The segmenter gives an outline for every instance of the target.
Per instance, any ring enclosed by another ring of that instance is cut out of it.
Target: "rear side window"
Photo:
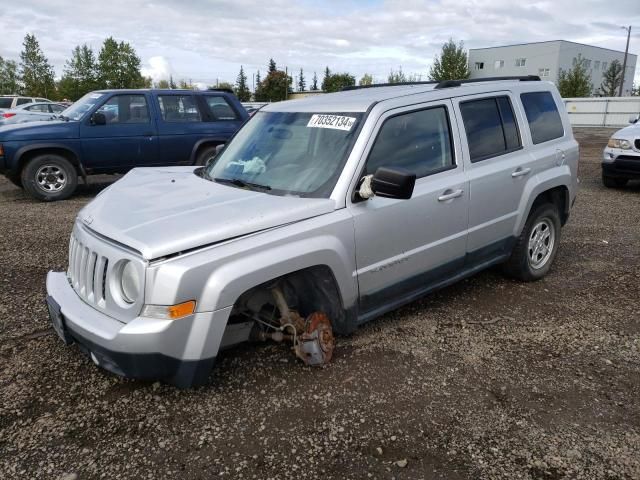
[[[159,95],[158,98],[159,105],[162,117],[165,122],[197,122],[201,121],[201,116],[196,104],[194,95]]]
[[[564,131],[560,115],[551,92],[533,92],[521,94],[521,99],[531,131],[532,139],[534,144],[538,144],[558,138],[563,137]]]
[[[214,120],[237,120],[237,116],[235,112],[224,97],[220,96],[216,96],[206,95],[205,99],[212,116]]]
[[[443,106],[396,115],[386,120],[382,126],[373,146],[366,164],[366,174],[374,174],[379,167],[399,167],[415,174],[419,178],[455,167],[447,109]]]
[[[20,105],[33,102],[31,98],[22,97],[17,99],[16,105]]]
[[[501,96],[468,101],[460,104],[460,108],[466,133],[471,161],[476,162],[521,149],[521,141],[511,102],[507,96]]]
[[[14,98],[10,98],[4,97],[6,98],[0,98],[0,108],[8,109],[12,107],[13,99]]]

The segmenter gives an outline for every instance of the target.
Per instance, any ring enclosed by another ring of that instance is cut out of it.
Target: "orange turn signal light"
[[[192,300],[185,302],[175,305],[169,306],[168,305],[167,310],[168,317],[171,319],[178,319],[190,315],[195,311],[196,302]]]

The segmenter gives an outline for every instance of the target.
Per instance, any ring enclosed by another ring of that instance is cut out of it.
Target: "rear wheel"
[[[32,158],[23,169],[21,177],[22,184],[27,192],[33,197],[42,201],[55,201],[65,199],[72,195],[77,186],[78,178],[77,173],[73,165],[65,158],[61,156],[53,154],[45,154]]]
[[[17,176],[10,176],[6,177],[11,181],[11,183],[18,187],[22,189],[24,189],[23,185],[22,184],[20,176],[19,175]]]
[[[525,281],[532,281],[539,280],[547,274],[556,255],[561,236],[561,224],[557,206],[552,204],[542,204],[531,212],[521,234],[518,238],[509,260],[504,265],[505,272],[515,278]]]
[[[201,150],[198,154],[196,158],[195,165],[198,166],[205,166],[211,159],[215,158],[217,154],[216,150],[217,146],[209,146],[211,147],[206,147]]]
[[[611,177],[607,176],[603,174],[602,177],[602,181],[605,187],[610,188],[617,188],[624,187],[628,183],[628,179]]]

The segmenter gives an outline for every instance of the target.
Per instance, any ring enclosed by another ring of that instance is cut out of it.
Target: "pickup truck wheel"
[[[32,158],[23,169],[21,177],[22,184],[27,192],[33,197],[42,201],[54,201],[66,199],[74,192],[77,186],[78,180],[77,172],[73,166],[68,160],[61,156],[53,154],[45,154]]]
[[[530,213],[524,228],[518,239],[509,259],[504,265],[504,269],[507,274],[523,281],[535,281],[541,279],[547,274],[556,255],[560,241],[561,231],[561,223],[557,206],[550,204],[542,204]]]
[[[22,189],[24,189],[23,185],[22,184],[20,176],[19,175],[17,176],[9,176],[7,177],[10,181],[13,184],[18,187]]]
[[[212,146],[210,147],[206,147],[198,153],[194,165],[199,166],[205,166],[210,159],[214,158],[217,154],[216,150],[216,146]]]
[[[604,175],[602,175],[602,181],[605,187],[610,188],[618,188],[623,187],[628,183],[628,179],[611,177]]]

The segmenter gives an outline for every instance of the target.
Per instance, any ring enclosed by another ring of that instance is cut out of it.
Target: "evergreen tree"
[[[63,75],[59,83],[59,93],[62,98],[67,98],[74,101],[78,99],[88,92],[97,89],[97,68],[95,56],[91,48],[86,44],[82,46],[76,46],[72,52],[72,57],[66,61]]]
[[[140,59],[131,45],[125,42],[118,42],[109,36],[104,42],[98,57],[98,71],[99,83],[102,88],[116,89],[137,88],[141,88],[148,84],[148,80],[141,75],[140,67],[141,63]]]
[[[365,86],[372,85],[373,83],[373,78],[371,74],[365,73],[360,80],[359,83],[360,86]]]
[[[272,102],[280,101],[286,99],[291,87],[292,79],[285,71],[277,70],[270,73],[260,82],[256,88],[255,97],[255,101]]]
[[[192,87],[192,85],[190,83],[183,79],[180,79],[178,83],[178,88],[181,89],[191,89]]]
[[[10,95],[19,93],[20,89],[18,70],[18,66],[15,61],[5,60],[0,56],[0,94],[6,94]]]
[[[44,55],[35,36],[31,34],[26,34],[23,44],[24,48],[20,55],[20,75],[22,80],[23,88],[22,93],[29,96],[44,97],[46,98],[55,96],[55,90],[54,73],[53,69]]]
[[[251,100],[251,92],[247,84],[247,78],[245,74],[242,65],[240,71],[237,78],[235,88],[234,90],[237,97],[241,102],[245,102]]]
[[[407,82],[407,80],[406,76],[402,70],[402,66],[401,68],[400,66],[398,72],[394,72],[393,68],[388,76],[387,82],[391,84],[403,83]]]
[[[162,79],[158,81],[155,87],[159,89],[169,89],[169,81],[165,80],[166,79]]]
[[[272,57],[269,62],[268,69],[268,74],[270,74],[277,71],[277,67],[275,62]]]
[[[331,72],[328,66],[327,65],[324,72],[324,76],[321,87],[322,91],[326,91],[326,87],[328,78],[331,76]]]
[[[617,96],[622,78],[622,66],[618,60],[613,60],[603,75],[603,81],[598,91],[599,95],[610,97]]]
[[[298,82],[298,91],[303,92],[306,90],[306,81],[303,73],[303,69],[301,67],[300,72],[300,74]]]
[[[177,87],[176,83],[175,83],[173,78],[171,74],[170,76],[169,81],[169,88],[172,89],[176,89]]]
[[[313,91],[317,91],[318,89],[318,80],[316,72],[315,71],[312,80],[312,85],[311,90]]]
[[[434,63],[431,68],[429,76],[430,80],[437,81],[460,79],[466,79],[470,77],[470,71],[468,67],[468,60],[466,51],[464,49],[464,43],[462,42],[457,46],[452,38],[442,46],[441,56],[435,58]]]
[[[567,71],[560,69],[558,79],[557,86],[561,96],[565,98],[586,97],[591,95],[592,89],[591,79],[586,69],[586,60],[579,55],[575,64],[571,69]]]
[[[344,88],[350,86],[354,86],[356,82],[355,77],[347,73],[338,73],[336,74],[330,74],[329,77],[325,78],[323,82],[323,91],[327,92],[327,93],[340,91]]]

